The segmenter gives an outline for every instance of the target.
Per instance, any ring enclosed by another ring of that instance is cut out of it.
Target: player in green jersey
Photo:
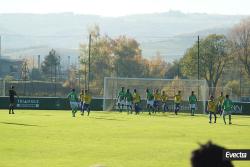
[[[147,105],[146,107],[149,113],[149,115],[151,115],[151,111],[154,112],[154,97],[152,93],[151,93],[149,89],[146,89],[146,95],[147,103],[146,101]]]
[[[76,93],[75,94],[75,89],[71,89],[73,90],[67,95],[69,96],[67,96],[70,102],[70,106],[72,110],[72,116],[75,117],[76,111],[77,113],[78,105],[78,98],[76,97],[78,97]]]
[[[233,102],[229,99],[229,95],[226,95],[226,99],[224,100],[222,106],[223,110],[223,114],[222,112],[224,122],[226,125],[226,121],[225,118],[227,114],[229,117],[229,124],[232,124],[231,119],[231,115],[233,108]]]
[[[191,116],[194,116],[195,108],[196,110],[197,99],[196,94],[195,96],[194,91],[192,91],[191,95],[189,97],[189,101],[191,113]]]
[[[122,112],[125,105],[126,105],[125,96],[126,92],[124,91],[124,87],[121,87],[121,89],[118,94],[117,98],[118,102],[117,101],[119,111]]]

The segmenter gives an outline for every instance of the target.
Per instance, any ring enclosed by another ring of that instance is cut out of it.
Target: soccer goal
[[[192,91],[194,91],[197,97],[198,101],[198,107],[197,109],[200,113],[205,112],[205,107],[208,94],[207,84],[205,80],[200,80],[178,79],[167,79],[145,78],[130,78],[108,77],[104,77],[104,85],[103,106],[103,110],[106,111],[117,110],[117,95],[122,86],[126,89],[130,89],[131,93],[135,88],[139,93],[142,100],[142,108],[146,109],[145,108],[146,93],[145,91],[147,88],[151,90],[158,89],[160,92],[165,91],[170,98],[168,102],[171,110],[174,108],[173,103],[173,97],[180,89],[181,93],[183,102],[181,108],[184,111],[188,111],[189,109],[188,99]]]

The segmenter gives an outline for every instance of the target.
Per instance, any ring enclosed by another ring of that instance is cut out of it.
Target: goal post
[[[142,100],[142,108],[145,109],[146,107],[145,103],[146,97],[146,93],[145,91],[147,88],[151,90],[158,89],[160,92],[165,91],[167,95],[171,97],[168,102],[171,108],[173,109],[173,97],[180,89],[183,101],[182,106],[182,110],[185,111],[189,110],[188,98],[193,90],[198,98],[198,109],[200,113],[204,113],[205,109],[206,101],[208,96],[207,82],[204,80],[200,80],[178,79],[179,78],[173,79],[168,79],[146,78],[133,78],[111,77],[104,77],[104,83],[103,106],[103,110],[108,111],[117,110],[117,96],[122,86],[126,89],[130,89],[131,93],[135,88],[140,95]]]

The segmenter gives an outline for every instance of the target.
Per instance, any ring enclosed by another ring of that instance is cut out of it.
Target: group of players
[[[145,92],[146,94],[146,108],[149,114],[155,114],[160,111],[162,107],[164,113],[170,110],[169,109],[167,101],[171,98],[174,98],[174,111],[176,115],[177,115],[181,107],[182,98],[180,90],[178,93],[172,97],[167,95],[164,91],[160,92],[159,89],[155,89],[152,93],[148,88]],[[226,115],[230,116],[229,117],[229,124],[232,124],[231,120],[231,116],[233,109],[233,102],[230,100],[229,95],[224,96],[222,91],[221,94],[218,98],[214,98],[214,96],[210,96],[207,105],[207,110],[206,110],[209,114],[209,123],[212,123],[212,116],[214,116],[214,123],[216,123],[217,117],[217,113],[223,116],[224,123],[226,124]],[[135,114],[139,114],[142,109],[140,104],[141,102],[141,96],[135,88],[132,93],[128,88],[125,92],[125,87],[121,87],[121,89],[118,94],[117,99],[117,105],[120,112],[126,107],[128,114],[132,114],[134,108]],[[79,97],[73,88],[72,91],[68,94],[67,98],[68,98],[70,102],[70,106],[72,110],[73,118],[80,107],[82,117],[84,114],[84,112],[86,109],[88,117],[90,113],[90,105],[92,98],[88,90],[82,90]],[[14,114],[15,98],[17,95],[16,91],[14,90],[14,86],[11,86],[11,90],[10,88],[9,92],[10,103],[9,108],[9,114]],[[194,116],[197,104],[197,98],[193,90],[190,95],[188,100],[189,102],[191,115]]]
[[[153,112],[153,114],[155,114],[161,110],[161,107],[164,113],[170,110],[167,101],[171,98],[175,99],[174,100],[174,113],[177,115],[180,110],[181,106],[182,98],[181,91],[177,91],[179,92],[175,95],[173,96],[168,96],[165,91],[160,92],[159,89],[155,89],[153,92],[148,89],[145,90],[146,96],[146,108],[150,116]],[[210,98],[208,101],[206,110],[209,114],[209,123],[212,123],[212,116],[214,116],[214,123],[216,123],[217,115],[217,113],[223,116],[224,123],[226,124],[226,115],[230,116],[229,117],[229,124],[232,124],[231,119],[231,115],[233,108],[233,102],[229,99],[229,95],[224,96],[222,91],[221,94],[218,98],[215,99],[214,96],[210,96]],[[133,109],[134,107],[135,114],[139,114],[142,110],[140,106],[141,98],[141,97],[135,88],[131,94],[130,89],[125,90],[125,88],[121,87],[121,89],[118,94],[117,99],[117,103],[116,103],[120,112],[121,112],[125,109],[127,109],[128,114],[133,113]],[[197,105],[197,98],[194,92],[192,90],[191,94],[188,99],[190,108],[191,116],[194,116]]]
[[[87,112],[88,117],[90,113],[90,104],[92,100],[92,98],[88,91],[89,90],[81,90],[79,97],[75,91],[75,89],[72,89],[70,93],[67,96],[68,100],[69,99],[71,110],[72,108],[72,116],[75,117],[75,115],[79,108],[80,108],[81,114],[83,116],[86,109]],[[9,88],[9,98],[10,102],[9,107],[9,114],[15,114],[14,110],[15,104],[15,96],[17,96],[17,94],[15,90],[14,86],[11,86],[10,90]]]
[[[80,110],[82,117],[84,114],[85,109],[87,112],[88,117],[90,113],[90,104],[92,100],[92,98],[88,91],[89,90],[81,90],[81,92],[79,96],[77,96],[77,92],[76,94],[75,89],[72,89],[70,93],[68,94],[67,98],[68,98],[70,102],[70,106],[72,110],[72,115],[74,118],[76,114],[79,108],[80,108]]]

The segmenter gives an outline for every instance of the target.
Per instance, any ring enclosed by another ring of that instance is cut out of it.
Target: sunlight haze
[[[249,5],[250,7],[250,1],[248,0],[195,0],[130,0],[90,0],[44,0],[40,1],[34,0],[7,0],[0,0],[0,13],[37,13],[42,14],[47,13],[51,13],[72,12],[78,14],[90,14],[104,16],[109,16],[114,17],[134,14],[157,13],[166,12],[170,10],[176,10],[181,11],[185,13],[201,13],[216,14],[239,15],[250,15]]]

